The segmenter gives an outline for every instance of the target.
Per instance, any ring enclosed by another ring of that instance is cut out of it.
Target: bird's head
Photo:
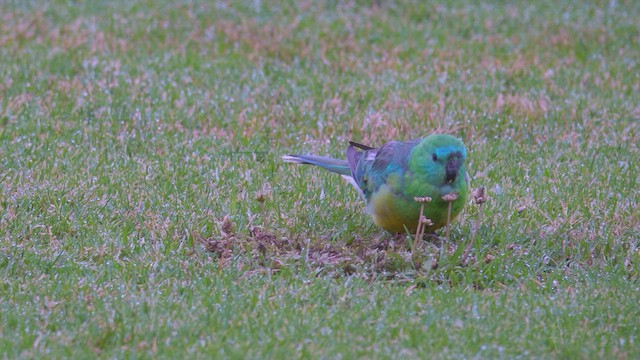
[[[433,134],[425,138],[416,146],[411,162],[416,162],[409,165],[413,168],[419,169],[427,173],[428,177],[435,183],[442,185],[455,183],[459,179],[464,180],[466,172],[465,164],[466,160],[466,149],[461,140],[452,136],[443,134]]]

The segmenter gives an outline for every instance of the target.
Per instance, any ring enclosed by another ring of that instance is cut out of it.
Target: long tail
[[[301,164],[308,164],[317,166],[332,172],[351,177],[351,171],[348,164],[347,160],[341,160],[332,158],[310,155],[285,155],[281,158],[286,162]]]

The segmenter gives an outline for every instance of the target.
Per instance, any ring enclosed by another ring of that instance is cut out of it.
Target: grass
[[[640,354],[638,291],[640,274],[640,148],[640,29],[636,21],[640,8],[634,1],[575,3],[567,1],[497,3],[450,2],[289,2],[113,1],[77,2],[33,0],[0,3],[0,205],[0,352],[6,358],[151,358],[287,358],[637,358]],[[443,246],[394,238],[374,226],[356,193],[337,176],[280,162],[281,154],[312,153],[342,157],[348,139],[374,145],[426,135],[436,130],[457,135],[467,143],[473,187],[487,187],[480,228],[475,229],[479,208],[470,201]],[[469,260],[460,262],[473,238]]]

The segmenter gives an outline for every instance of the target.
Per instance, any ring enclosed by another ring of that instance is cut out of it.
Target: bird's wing
[[[356,143],[350,141],[350,145],[347,149],[346,158],[353,177],[355,178],[355,174],[357,173],[357,167],[361,160],[364,153],[363,151],[358,151],[356,148]],[[376,149],[370,149],[374,151]]]
[[[375,148],[359,143],[353,141],[349,141],[349,144],[353,146],[361,149],[366,151],[367,150],[375,150]]]
[[[347,149],[347,161],[352,172],[352,176],[366,197],[374,192],[382,185],[386,183],[389,176],[393,174],[402,175],[406,171],[409,158],[412,148],[421,140],[414,140],[406,142],[392,141],[387,143],[378,149],[351,142],[351,146]],[[361,149],[369,149],[362,151],[357,151],[356,146]],[[399,178],[402,176],[394,176],[394,178]]]

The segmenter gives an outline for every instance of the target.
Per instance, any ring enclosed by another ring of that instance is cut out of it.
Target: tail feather
[[[337,159],[311,155],[285,155],[281,158],[286,162],[301,164],[308,164],[320,167],[329,171],[343,175],[351,176],[351,171],[348,162],[344,160]]]

